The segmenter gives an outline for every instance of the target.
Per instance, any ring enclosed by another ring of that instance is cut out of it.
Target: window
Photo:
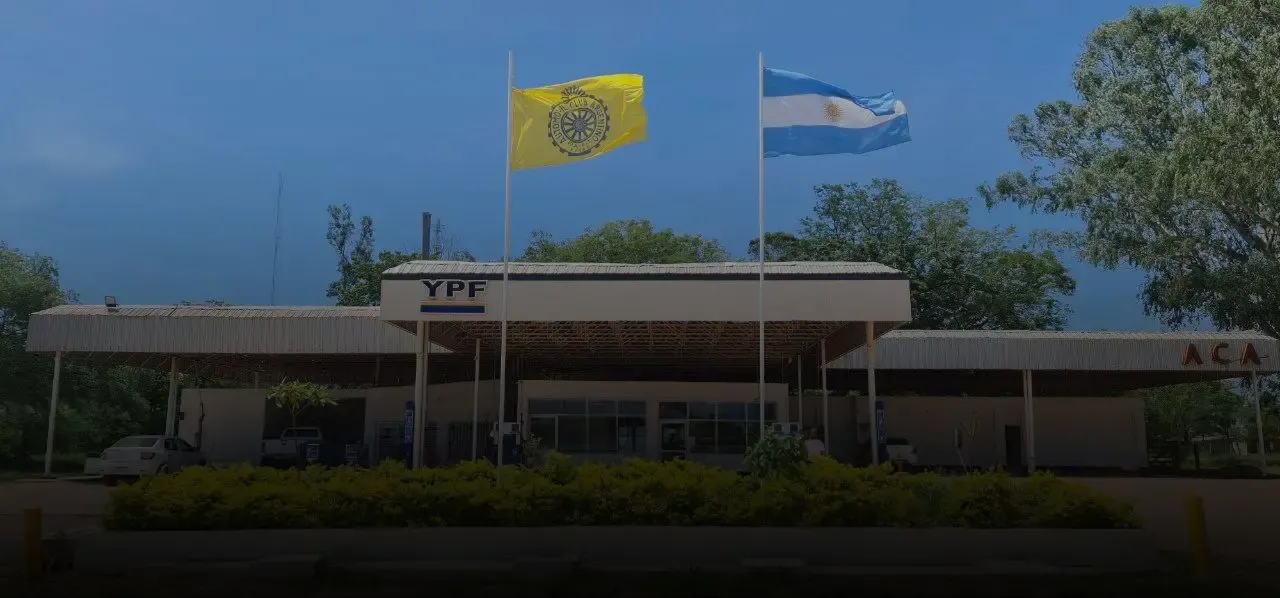
[[[659,403],[659,411],[662,419],[674,424],[682,420],[687,422],[688,452],[703,454],[744,454],[749,446],[759,437],[760,406],[757,401],[712,403],[704,402],[676,403]],[[765,422],[774,422],[777,418],[777,403],[767,402],[765,406]],[[686,417],[678,417],[682,413],[686,413]]]
[[[194,450],[192,446],[184,440],[179,437],[176,441],[179,450],[186,451]]]
[[[645,436],[646,432],[645,417],[647,403],[642,401],[530,399],[528,403],[530,434],[539,438],[543,447],[566,453],[618,453],[641,456],[646,450]]]
[[[132,436],[119,440],[109,448],[150,448],[155,446],[160,438],[156,436]]]

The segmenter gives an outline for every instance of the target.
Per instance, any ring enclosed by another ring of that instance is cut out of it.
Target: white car
[[[187,466],[202,465],[204,461],[199,452],[182,438],[171,437],[138,435],[121,439],[101,453],[102,473],[107,484],[111,485],[121,478],[133,479],[145,475],[154,475],[178,471]]]

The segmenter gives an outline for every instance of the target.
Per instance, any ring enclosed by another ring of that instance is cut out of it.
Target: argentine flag
[[[764,157],[825,155],[830,154],[862,154],[910,141],[910,135],[906,108],[891,92],[878,96],[863,97],[854,95],[843,89],[801,74],[766,68],[763,75],[762,122],[764,142]]]

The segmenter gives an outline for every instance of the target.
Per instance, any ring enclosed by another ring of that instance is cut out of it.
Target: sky
[[[512,255],[520,254],[535,229],[564,238],[611,219],[648,218],[656,225],[716,238],[737,255],[757,233],[756,187],[757,52],[773,67],[801,72],[867,96],[893,90],[911,112],[912,142],[868,155],[770,159],[766,163],[766,228],[791,231],[814,208],[813,185],[896,177],[908,190],[931,199],[967,198],[976,226],[1015,226],[1021,231],[1078,229],[1076,220],[1003,206],[990,210],[975,196],[978,184],[1027,166],[1007,138],[1009,119],[1043,101],[1075,98],[1069,74],[1086,35],[1103,21],[1123,17],[1128,5],[1117,0],[917,1],[886,4],[832,0],[742,0],[379,2],[221,0],[210,2],[45,0],[0,5],[0,241],[55,257],[65,283],[88,304],[114,294],[123,305],[218,299],[238,304],[265,304],[270,301],[278,173],[284,176],[276,304],[328,304],[324,289],[335,276],[335,255],[325,240],[328,204],[349,203],[355,214],[374,218],[378,249],[412,250],[420,244],[420,213],[427,210],[447,225],[448,234],[483,260],[502,260],[506,53],[514,51],[516,87],[535,87],[598,74],[633,72],[645,75],[648,140],[575,165],[519,171],[512,176]],[[1070,329],[1157,330],[1160,323],[1142,314],[1137,271],[1099,271],[1065,255],[1077,282]]]

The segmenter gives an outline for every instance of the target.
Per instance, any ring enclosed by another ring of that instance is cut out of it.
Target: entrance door
[[[1019,468],[1023,465],[1022,444],[1022,433],[1021,426],[1006,425],[1004,429],[1005,431],[1005,446],[1006,466],[1010,469]]]
[[[680,422],[664,422],[660,423],[661,439],[661,453],[660,458],[664,461],[678,459],[686,459],[688,451],[688,422],[682,421]]]

